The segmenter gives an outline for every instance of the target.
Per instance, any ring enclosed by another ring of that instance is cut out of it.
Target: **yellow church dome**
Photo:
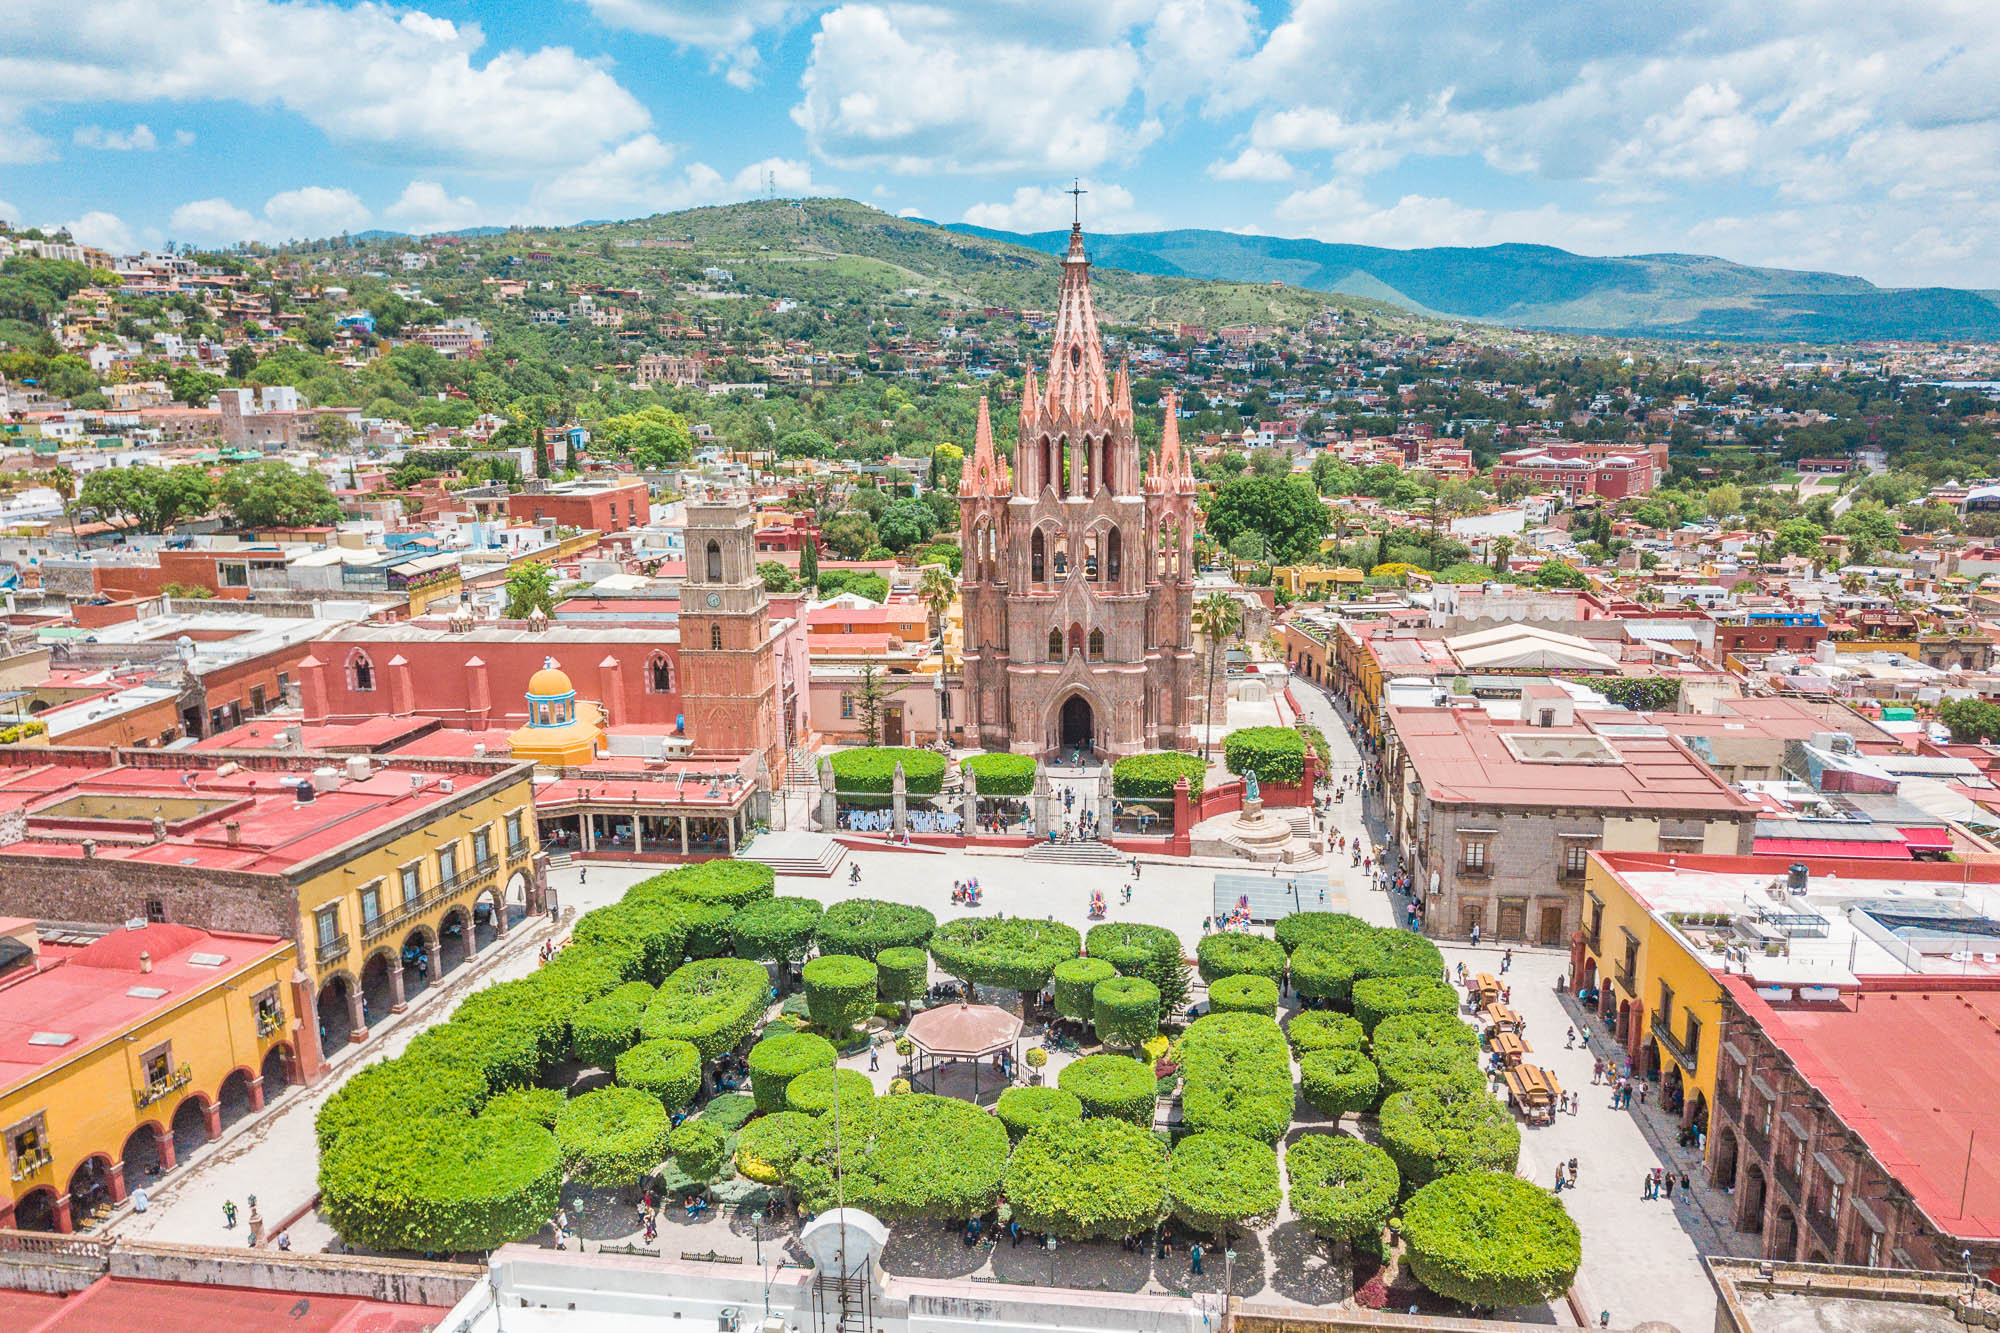
[[[574,688],[570,678],[561,670],[551,666],[537,671],[528,682],[527,695],[539,698],[556,698],[574,694]]]

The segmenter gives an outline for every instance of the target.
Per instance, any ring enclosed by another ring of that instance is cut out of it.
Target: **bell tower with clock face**
[[[688,730],[697,752],[758,752],[764,755],[774,782],[782,779],[784,759],[778,713],[776,651],[763,582],[755,567],[755,521],[747,497],[739,493],[707,496],[687,502],[685,532],[686,571],[681,592],[679,661]]]

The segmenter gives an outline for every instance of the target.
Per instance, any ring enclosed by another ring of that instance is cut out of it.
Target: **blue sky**
[[[2000,31],[1989,0],[1552,0],[1018,0],[815,3],[805,0],[418,0],[395,4],[289,0],[0,0],[0,216],[116,247],[292,238],[373,227],[425,231],[479,224],[629,217],[776,192],[843,194],[894,212],[1028,230],[1066,222],[1070,177],[1086,181],[1085,222],[1101,231],[1197,225],[1394,246],[1536,241],[1594,254],[1694,251],[1755,263],[1854,272],[1886,285],[2000,285]]]

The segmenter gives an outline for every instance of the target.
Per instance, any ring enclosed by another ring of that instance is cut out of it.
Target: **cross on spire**
[[[1080,185],[1080,178],[1073,178],[1073,189],[1064,193],[1072,194],[1073,200],[1073,226],[1080,228],[1080,195],[1089,192]]]

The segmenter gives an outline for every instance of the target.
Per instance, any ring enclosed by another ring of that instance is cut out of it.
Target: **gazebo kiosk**
[[[968,1061],[973,1063],[973,1101],[980,1098],[980,1070],[985,1058],[1004,1053],[1012,1057],[1023,1026],[1021,1017],[995,1006],[960,1003],[924,1010],[913,1017],[906,1032],[915,1049],[912,1057],[911,1078],[912,1088],[938,1094],[937,1077],[940,1068]]]

